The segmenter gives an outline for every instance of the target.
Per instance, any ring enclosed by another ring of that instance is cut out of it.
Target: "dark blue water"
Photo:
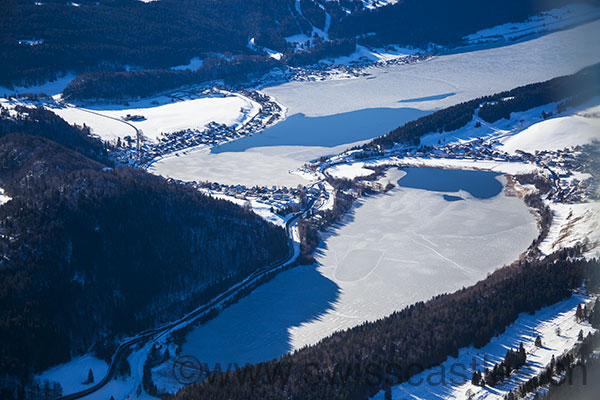
[[[503,188],[502,184],[495,178],[501,174],[487,171],[455,170],[415,167],[409,167],[404,170],[408,173],[398,181],[398,186],[403,187],[427,190],[441,192],[456,192],[460,190],[466,191],[476,198],[481,199],[486,199],[491,198],[499,194]],[[454,196],[443,197],[449,201],[455,201],[460,199],[460,197]]]
[[[289,117],[284,121],[258,134],[219,146],[211,149],[211,153],[240,152],[254,147],[277,146],[316,146],[331,147],[369,139],[385,134],[408,121],[416,119],[426,114],[426,112],[411,108],[373,108],[320,117],[308,117],[303,114],[295,114]]]

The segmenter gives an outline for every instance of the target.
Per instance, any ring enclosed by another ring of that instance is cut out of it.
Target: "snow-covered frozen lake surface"
[[[363,110],[323,117],[307,117],[297,113],[263,132],[210,149],[197,149],[160,160],[149,169],[153,172],[166,176],[187,181],[198,180],[215,181],[226,184],[295,186],[308,183],[304,178],[290,172],[299,168],[308,161],[324,155],[335,154],[346,149],[349,143],[357,143],[388,132],[406,121],[415,119],[425,114],[420,110],[405,108],[397,109],[388,108]]]
[[[370,75],[352,79],[305,82],[291,82],[263,88],[264,92],[275,97],[288,108],[289,114],[303,113],[308,116],[321,116],[371,108],[393,108],[412,107],[423,110],[431,110],[445,107],[463,101],[526,84],[550,79],[557,76],[571,74],[582,68],[600,61],[600,20],[568,30],[561,31],[507,46],[435,56],[428,60],[412,64],[369,68],[365,71]]]
[[[474,189],[462,175],[470,171],[407,169],[408,173],[395,168],[389,170],[384,180],[402,183],[403,179],[412,187],[410,175],[415,173],[421,182],[429,182],[428,188],[398,187],[385,194],[371,196],[360,201],[339,225],[325,232],[322,243],[316,252],[316,265],[298,267],[282,273],[218,315],[215,319],[194,329],[187,337],[182,352],[210,364],[236,362],[240,364],[270,359],[319,340],[336,331],[354,326],[364,321],[378,319],[415,302],[425,300],[437,294],[454,291],[484,278],[489,272],[516,259],[537,234],[535,219],[520,198],[506,196],[504,191],[497,192],[504,178],[497,174],[477,171],[478,186],[485,189],[483,193],[476,192],[477,198],[470,194]],[[439,179],[462,181],[461,187],[439,188]],[[443,195],[461,197],[461,201],[452,201]]]
[[[159,160],[149,168],[150,172],[185,181],[205,181],[218,182],[224,184],[240,184],[248,186],[270,186],[274,185],[293,187],[299,184],[305,185],[310,182],[300,175],[292,173],[308,161],[324,155],[336,154],[346,149],[347,145],[335,146],[337,147],[307,146],[270,146],[253,148],[242,152],[233,152],[211,153],[210,149],[206,148],[195,149]]]
[[[575,72],[600,60],[600,20],[570,29],[502,47],[435,56],[429,60],[407,65],[392,65],[367,69],[368,76],[351,79],[304,82],[291,82],[263,88],[264,92],[274,97],[288,109],[288,119],[264,132],[210,151],[193,151],[165,158],[156,163],[151,170],[162,175],[184,180],[206,180],[232,184],[257,185],[295,185],[307,182],[300,177],[289,173],[306,162],[324,155],[333,154],[352,145],[357,141],[373,138],[428,112],[477,97]],[[357,124],[357,116],[361,116],[361,123]]]
[[[417,119],[426,113],[417,109],[403,108],[378,108],[376,109],[366,109],[320,117],[307,117],[302,114],[295,114],[289,117],[284,121],[267,129],[262,133],[243,138],[211,149],[212,153],[240,152],[257,147],[286,146],[315,146],[332,147],[365,140],[384,134],[399,126],[404,121]]]

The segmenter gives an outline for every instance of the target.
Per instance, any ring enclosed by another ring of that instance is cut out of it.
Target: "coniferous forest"
[[[288,254],[287,235],[283,229],[267,223],[255,214],[229,202],[213,199],[193,189],[129,167],[112,168],[104,162],[103,145],[88,136],[85,132],[61,122],[52,113],[41,111],[31,113],[32,120],[9,121],[3,117],[0,139],[0,185],[12,199],[0,208],[0,303],[3,309],[0,324],[0,372],[27,381],[33,373],[68,360],[73,355],[96,347],[99,356],[110,356],[113,350],[103,351],[117,335],[129,335],[170,320],[197,306],[248,274]],[[5,133],[15,129],[22,132]]]
[[[164,0],[147,3],[134,0],[81,0],[76,7],[59,0],[36,2],[25,0],[0,0],[0,59],[0,85],[31,84],[54,78],[58,74],[70,71],[81,73],[88,71],[124,71],[128,68],[157,70],[187,63],[193,57],[205,58],[211,54],[248,55],[257,53],[248,47],[249,39],[254,38],[256,44],[285,54],[283,64],[313,63],[326,56],[334,56],[353,51],[354,39],[358,37],[361,44],[380,46],[388,44],[423,46],[433,43],[447,45],[459,42],[463,36],[481,29],[511,21],[522,21],[538,12],[565,4],[567,0],[524,1],[520,0],[488,1],[461,0],[450,2],[442,0],[407,0],[372,10],[365,8],[360,0],[300,0],[301,14],[297,11],[295,0],[270,1],[266,0]],[[325,29],[326,13],[330,16],[329,38],[331,42],[311,50],[295,48],[284,39],[297,34],[312,36],[313,28]],[[34,45],[26,44],[23,40],[43,40]]]

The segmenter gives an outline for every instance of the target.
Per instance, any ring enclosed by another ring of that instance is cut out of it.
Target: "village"
[[[203,130],[193,129],[188,129],[172,132],[162,133],[160,138],[156,141],[147,140],[141,131],[137,129],[140,140],[139,145],[136,137],[126,136],[123,141],[119,140],[111,152],[116,161],[124,165],[134,165],[139,167],[146,168],[159,159],[168,155],[200,146],[213,147],[261,132],[268,127],[277,123],[285,117],[285,113],[281,106],[270,97],[257,91],[245,90],[239,90],[237,93],[254,101],[260,105],[258,113],[246,123],[236,126],[232,126],[211,122]],[[223,97],[229,95],[220,85],[201,91],[201,96]],[[144,119],[143,115],[128,115],[122,117],[123,122]],[[194,93],[171,94],[175,100],[196,94]]]

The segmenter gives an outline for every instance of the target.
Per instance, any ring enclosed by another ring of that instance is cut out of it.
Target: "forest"
[[[548,257],[542,261],[519,261],[500,269],[474,285],[451,294],[439,295],[426,302],[419,302],[380,320],[366,323],[348,330],[334,333],[313,346],[305,347],[279,359],[241,368],[186,387],[168,399],[276,399],[291,398],[314,399],[366,399],[383,389],[407,380],[423,370],[440,364],[449,356],[456,357],[460,348],[472,345],[480,349],[495,335],[501,334],[523,312],[533,313],[541,308],[555,303],[567,297],[585,281],[589,288],[596,291],[600,282],[600,266],[598,261],[573,260],[578,249],[567,249]],[[512,368],[518,368],[523,361],[520,355],[509,353],[507,361]],[[471,379],[472,371],[464,371],[465,379]]]
[[[201,67],[197,71],[185,70],[180,71],[168,69],[101,72],[88,72],[80,75],[70,82],[63,92],[63,98],[68,99],[119,99],[137,97],[146,97],[166,90],[213,80],[221,79],[232,85],[253,75],[262,75],[281,63],[270,57],[254,55],[240,55],[228,60],[216,57],[206,59]]]
[[[70,125],[56,114],[41,107],[25,107],[18,104],[15,108],[17,115],[13,117],[10,116],[8,110],[4,108],[0,108],[0,137],[13,132],[20,132],[35,136],[45,137],[50,140],[58,143],[87,157],[100,162],[108,166],[112,166],[111,162],[108,157],[107,151],[104,145],[101,141],[90,136],[90,132],[89,128],[85,127],[78,128]]]
[[[600,63],[581,70],[575,74],[556,78],[543,82],[531,84],[489,96],[482,97],[455,105],[435,112],[405,124],[380,137],[373,140],[362,147],[365,151],[379,151],[380,147],[389,148],[396,144],[403,144],[415,146],[419,145],[421,137],[427,134],[437,132],[449,132],[463,127],[472,120],[473,116],[477,111],[479,117],[487,122],[492,123],[504,118],[510,118],[511,113],[523,111],[533,108],[566,99],[558,105],[556,109],[563,109],[566,105],[573,106],[580,104],[597,95],[600,88]]]
[[[561,6],[570,2],[563,0],[546,0],[541,2],[517,0],[494,1],[462,0],[449,1],[437,0],[405,0],[394,4],[372,10],[361,10],[342,19],[332,27],[332,34],[336,37],[349,37],[364,36],[360,43],[377,47],[392,43],[425,48],[431,43],[442,45],[452,45],[458,43],[465,36],[485,28],[503,24],[503,23],[523,21],[541,11]]]
[[[28,382],[33,374],[95,347],[99,356],[107,355],[106,347],[120,335],[130,335],[174,318],[206,301],[227,286],[261,267],[288,254],[287,236],[284,230],[266,222],[252,212],[225,201],[211,198],[192,188],[128,167],[113,168],[104,162],[102,147],[82,131],[64,124],[39,111],[46,121],[36,129],[35,121],[24,119],[9,122],[2,116],[0,143],[0,185],[12,199],[0,207],[0,303],[3,307],[0,322],[0,378],[10,377],[23,383]],[[29,132],[5,133],[13,128]],[[98,155],[95,160],[85,156],[91,152]]]
[[[44,82],[66,72],[123,71],[131,68],[157,70],[187,63],[193,57],[207,58],[216,53],[228,55],[249,55],[257,53],[247,46],[251,37],[256,44],[285,54],[286,58],[296,64],[295,49],[285,38],[298,34],[313,37],[313,27],[325,29],[326,13],[330,15],[329,37],[333,42],[317,50],[319,57],[340,55],[340,44],[358,37],[361,44],[378,46],[389,44],[426,47],[430,43],[446,45],[458,42],[464,35],[483,28],[507,22],[518,22],[541,11],[570,2],[566,0],[525,1],[519,0],[488,1],[462,0],[450,2],[443,0],[407,0],[372,10],[364,8],[361,0],[303,0],[299,2],[302,14],[296,10],[295,0],[164,0],[147,3],[133,0],[79,0],[76,7],[60,0],[37,2],[26,0],[0,0],[0,59],[0,85],[10,87],[15,84],[32,84]]]

